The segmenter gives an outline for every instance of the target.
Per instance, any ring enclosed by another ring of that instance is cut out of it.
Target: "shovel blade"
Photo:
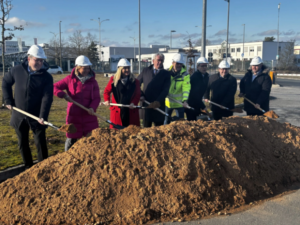
[[[230,111],[238,113],[243,113],[244,112],[243,109],[239,108],[235,108]]]
[[[274,119],[278,119],[279,117],[275,112],[271,110],[272,111],[269,111],[265,113],[264,112],[264,116]]]

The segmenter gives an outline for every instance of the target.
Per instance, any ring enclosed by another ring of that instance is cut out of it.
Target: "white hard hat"
[[[85,55],[81,55],[77,57],[75,61],[75,65],[78,66],[91,66],[92,64],[88,58],[89,57],[83,56]]]
[[[258,65],[259,65],[263,63],[262,59],[258,56],[257,56],[253,58],[250,64],[251,66]]]
[[[229,63],[225,60],[221,61],[218,67],[222,69],[222,68],[225,69],[229,69],[230,67]]]
[[[131,66],[130,62],[125,58],[123,58],[119,60],[117,67],[126,67]]]
[[[209,63],[205,57],[201,57],[197,60],[197,64],[208,64]]]
[[[47,59],[47,58],[44,51],[42,47],[37,45],[32,45],[29,49],[27,53],[29,55],[31,55],[37,58],[43,59]]]
[[[178,53],[174,55],[172,59],[173,62],[184,64],[184,60],[182,55]]]

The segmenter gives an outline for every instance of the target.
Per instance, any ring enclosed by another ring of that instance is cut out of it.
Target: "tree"
[[[271,37],[265,37],[264,41],[267,42],[274,42],[275,38],[273,36]]]
[[[53,37],[49,42],[49,48],[47,51],[47,56],[50,58],[54,58],[56,66],[57,65],[58,65],[60,61],[60,43],[59,38],[55,37]],[[68,58],[69,56],[69,51],[68,44],[63,37],[61,40],[62,54],[62,58]]]
[[[97,63],[99,60],[97,49],[97,45],[92,41],[90,45],[88,47],[87,52],[87,56],[90,60],[93,65],[97,64]]]
[[[278,65],[279,69],[286,70],[293,70],[297,69],[296,59],[294,54],[294,50],[295,40],[292,40],[286,44],[284,50],[279,53],[279,63]]]
[[[72,53],[78,56],[80,55],[84,55],[86,53],[87,43],[86,39],[85,38],[82,34],[81,30],[77,30],[70,36],[69,37],[69,43],[72,50]]]
[[[0,42],[0,43],[2,46],[2,59],[3,75],[4,77],[5,71],[5,42],[6,40],[10,40],[15,36],[12,32],[12,31],[19,30],[24,30],[24,27],[21,25],[17,27],[18,26],[14,26],[14,28],[6,28],[5,25],[9,18],[9,14],[13,7],[12,3],[11,5],[12,0],[0,0],[0,6],[1,8],[2,16],[0,19],[0,21],[2,29],[2,38]],[[8,35],[6,37],[5,35],[5,31],[10,31]]]

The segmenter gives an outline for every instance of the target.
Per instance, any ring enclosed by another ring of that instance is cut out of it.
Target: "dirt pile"
[[[73,125],[75,124],[70,123],[72,124],[65,124],[59,128],[59,131],[67,133],[75,133],[77,132],[77,128]]]
[[[271,110],[271,111],[266,112],[264,115],[270,118],[276,119],[280,118],[279,117],[275,112]]]
[[[107,224],[136,224],[187,219],[194,219],[237,207],[256,200],[269,197],[279,192],[292,183],[300,180],[300,129],[287,124],[282,124],[266,117],[233,117],[220,121],[208,122],[200,121],[194,122],[178,121],[166,126],[142,129],[130,127],[122,131],[103,129],[97,129],[87,138],[81,139],[67,152],[56,155],[36,165],[13,179],[8,180],[0,185],[0,215],[2,220],[9,224],[90,224],[100,222]]]

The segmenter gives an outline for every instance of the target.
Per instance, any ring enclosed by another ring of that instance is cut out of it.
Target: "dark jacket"
[[[169,72],[163,69],[160,70],[158,74],[154,75],[153,70],[153,65],[150,66],[146,68],[144,68],[140,75],[137,78],[141,85],[143,82],[143,88],[142,93],[141,95],[145,97],[145,99],[151,103],[152,102],[156,101],[160,102],[161,107],[159,108],[164,111],[165,111],[165,99],[169,92],[170,84],[170,80],[171,80]],[[165,116],[159,112],[153,109],[146,109],[145,112],[145,117],[144,119],[148,121],[159,122],[164,121]],[[145,106],[148,104],[144,104]]]
[[[209,74],[207,73],[204,74],[204,77],[197,69],[197,71],[193,73],[193,74],[190,78],[191,88],[189,97],[188,102],[189,106],[193,107],[198,113],[201,109],[205,109],[205,105],[202,100],[207,88],[209,79]]]
[[[3,96],[6,104],[14,106],[18,108],[45,120],[46,121],[48,117],[53,99],[53,77],[46,70],[50,67],[45,61],[43,66],[40,70],[33,74],[29,76],[28,67],[28,63],[27,59],[20,65],[16,66],[11,69],[11,71],[4,76],[2,86],[3,92]],[[38,124],[38,121],[32,119],[14,110],[13,109],[11,118],[10,125],[16,128],[19,126],[23,119],[27,118],[29,122],[32,129],[37,128],[46,128],[46,126]],[[12,86],[15,85],[14,90],[14,97],[13,95]]]
[[[237,83],[236,78],[229,74],[228,74],[223,78],[221,78],[219,73],[209,76],[208,86],[206,91],[204,95],[205,99],[209,99],[214,102],[226,107],[232,110],[235,106],[235,95],[237,88]],[[211,109],[213,112],[224,113],[224,115],[228,116],[233,115],[233,113],[227,110],[221,109],[220,107],[213,105],[211,105]]]
[[[256,104],[259,104],[261,108],[265,110],[265,111],[269,111],[269,98],[271,90],[272,84],[272,82],[269,75],[268,76],[269,70],[264,64],[262,68],[262,73],[260,74],[252,81],[252,71],[249,69],[245,76],[241,79],[240,84],[240,93],[241,93],[245,94],[247,98]],[[244,108],[247,113],[256,114],[260,115],[262,113],[247,101],[245,99],[244,101]]]

